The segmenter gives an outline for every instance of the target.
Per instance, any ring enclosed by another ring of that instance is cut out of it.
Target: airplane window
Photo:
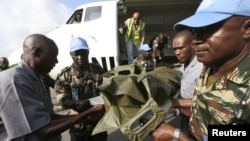
[[[86,8],[85,16],[84,21],[85,22],[91,21],[97,19],[101,17],[102,7],[100,6],[96,6],[94,7],[90,7]]]
[[[74,13],[67,22],[67,24],[74,24],[81,23],[82,19],[82,17],[83,9],[81,9],[74,12]]]

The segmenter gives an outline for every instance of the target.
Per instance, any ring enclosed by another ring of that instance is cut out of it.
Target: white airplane
[[[106,71],[116,66],[126,64],[127,60],[125,48],[122,34],[118,31],[119,25],[124,22],[125,19],[132,17],[132,13],[136,11],[141,12],[142,20],[146,22],[146,41],[150,41],[150,36],[152,37],[160,32],[164,32],[170,35],[174,32],[172,28],[176,20],[170,19],[169,21],[164,19],[172,15],[181,18],[189,11],[191,16],[191,14],[201,0],[195,0],[191,2],[184,0],[178,3],[173,0],[133,0],[98,0],[78,6],[72,13],[72,14],[67,21],[46,35],[50,38],[54,40],[59,48],[58,62],[50,74],[54,79],[63,68],[72,64],[72,60],[69,54],[69,44],[72,37],[79,36],[85,38],[90,48],[90,52],[89,56],[90,62],[95,62],[100,64],[104,69]],[[10,64],[14,64],[18,62],[22,53],[22,47],[8,57]],[[166,49],[166,53],[168,57],[175,57],[171,49]],[[75,23],[75,18],[77,14],[81,15],[81,20],[79,23]],[[182,8],[186,12],[181,12],[178,7]],[[177,9],[170,8],[175,5]],[[186,5],[185,9],[182,5]]]
[[[51,77],[55,79],[57,75],[63,68],[72,64],[72,60],[69,54],[69,45],[72,37],[79,36],[86,39],[90,48],[89,58],[91,62],[97,62],[107,71],[116,66],[126,64],[127,62],[126,52],[122,34],[119,33],[118,29],[125,19],[132,17],[133,12],[138,11],[141,13],[142,19],[146,24],[146,43],[149,43],[152,37],[161,32],[166,33],[171,37],[174,33],[173,26],[176,22],[194,13],[194,12],[201,0],[194,0],[190,1],[186,0],[114,0],[100,0],[84,4],[77,7],[65,23],[66,24],[61,25],[46,35],[50,38],[54,40],[59,48],[58,63],[50,73]],[[9,59],[10,65],[19,62],[22,52],[22,48],[21,48],[11,54],[8,59]],[[171,62],[171,60],[175,60],[175,56],[170,48],[165,48],[165,53],[166,55],[165,60]],[[81,23],[75,23],[75,17],[79,12],[81,16]],[[114,141],[123,136],[115,136]],[[127,138],[122,138],[123,140],[127,140]]]

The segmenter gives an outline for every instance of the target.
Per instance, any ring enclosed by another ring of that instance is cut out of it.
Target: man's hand
[[[103,104],[96,104],[98,105],[94,105],[91,109],[95,110],[93,111],[96,112],[103,112],[105,109]]]
[[[153,135],[154,141],[171,141],[173,140],[173,136],[174,134],[175,128],[169,124],[165,123],[162,123],[156,130],[151,133],[152,137]]]
[[[156,130],[151,133],[152,137],[153,135],[154,141],[172,141],[174,138],[174,135],[176,130],[177,132],[176,128],[171,125],[167,123],[162,123]],[[180,131],[179,133],[178,131],[178,135],[175,135],[176,136],[175,139],[177,138],[178,141],[193,141],[193,140]]]
[[[89,123],[97,123],[103,116],[105,112],[105,109],[103,104],[97,104],[99,105],[95,105],[91,108],[90,109],[91,111],[90,116],[89,114],[84,122]]]
[[[87,100],[82,100],[74,101],[74,108],[73,109],[79,112],[85,111],[86,110],[90,108],[91,108],[91,106],[89,100],[85,99]]]

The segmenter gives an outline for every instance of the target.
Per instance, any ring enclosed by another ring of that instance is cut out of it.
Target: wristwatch
[[[176,128],[174,132],[174,136],[173,141],[178,141],[180,132],[180,129]]]

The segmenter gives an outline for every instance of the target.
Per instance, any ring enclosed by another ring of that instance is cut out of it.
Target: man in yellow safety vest
[[[132,18],[128,18],[124,23],[122,27],[124,30],[126,47],[128,59],[128,64],[130,64],[133,62],[134,58],[134,52],[132,51],[135,51],[135,57],[137,57],[139,56],[139,52],[140,44],[141,46],[144,42],[145,38],[145,23],[141,20],[140,13],[135,11]]]

